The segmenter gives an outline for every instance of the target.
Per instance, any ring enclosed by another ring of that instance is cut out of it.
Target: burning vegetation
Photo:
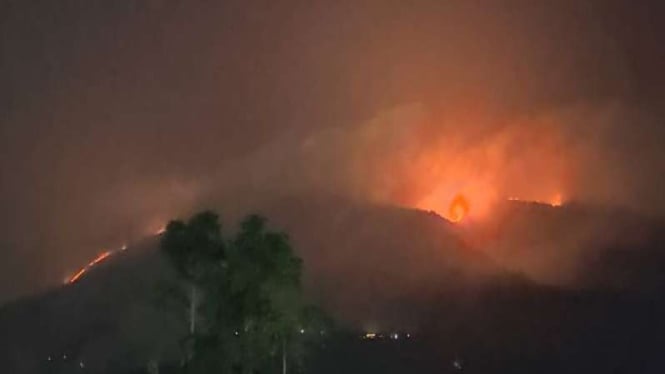
[[[67,279],[66,283],[69,284],[75,283],[77,281],[92,268],[105,260],[116,252],[110,251],[105,251],[100,254],[95,258],[74,274],[74,275]]]

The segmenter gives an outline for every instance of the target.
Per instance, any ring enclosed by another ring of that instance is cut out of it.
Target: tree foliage
[[[180,276],[184,279],[193,283],[202,282],[207,275],[214,271],[211,267],[223,265],[225,250],[225,244],[222,237],[221,228],[217,214],[211,211],[205,211],[192,217],[188,222],[172,221],[167,225],[166,230],[161,240],[161,247],[171,261]]]
[[[247,216],[241,223],[238,232],[228,240],[224,239],[216,213],[206,211],[195,216],[187,222],[173,221],[168,225],[161,242],[161,248],[171,261],[182,281],[195,286],[198,291],[197,330],[192,335],[191,355],[186,359],[189,372],[250,373],[274,372],[288,361],[292,367],[301,358],[307,331],[321,333],[319,325],[322,319],[313,318],[315,309],[303,302],[301,283],[302,262],[293,252],[288,237],[285,233],[268,229],[266,218],[256,215]]]

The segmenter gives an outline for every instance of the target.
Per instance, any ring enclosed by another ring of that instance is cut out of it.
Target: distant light
[[[79,364],[80,368],[84,368],[85,366],[82,360]]]
[[[397,333],[393,333],[392,335],[391,333],[391,337],[393,340],[397,340],[399,339],[399,335]]]
[[[411,338],[411,337],[410,333],[407,333],[406,336],[407,338]]]
[[[47,360],[50,361],[52,361],[52,357],[50,356],[48,356]]]
[[[376,337],[376,333],[371,332],[367,332],[363,337],[365,339],[375,339]]]
[[[128,248],[127,244],[123,244],[121,248],[122,251],[128,250],[126,249]]]
[[[67,359],[67,355],[65,354],[63,354],[63,359]]]
[[[303,334],[305,333],[305,330],[304,329],[300,329],[300,333]]]
[[[235,331],[234,334],[235,336],[239,336],[239,332],[237,331]]]
[[[460,360],[456,359],[453,362],[453,367],[458,370],[462,370],[462,362]]]

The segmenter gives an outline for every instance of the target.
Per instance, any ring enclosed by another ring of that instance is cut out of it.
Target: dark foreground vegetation
[[[302,262],[293,252],[285,233],[268,230],[265,219],[257,215],[250,215],[242,221],[239,232],[233,238],[224,238],[217,214],[207,211],[196,215],[187,222],[173,221],[169,223],[159,245],[176,270],[177,280],[167,288],[166,301],[176,310],[187,316],[187,333],[179,339],[180,346],[179,357],[168,360],[184,373],[253,373],[286,372],[292,366],[297,370],[302,364],[306,340],[314,331],[323,336],[329,328],[318,309],[305,303],[302,295],[301,282]],[[159,364],[155,362],[153,372]]]

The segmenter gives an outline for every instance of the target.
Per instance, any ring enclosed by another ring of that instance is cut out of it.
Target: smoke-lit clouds
[[[408,104],[379,112],[374,118],[348,126],[325,128],[300,137],[282,137],[242,160],[234,160],[232,172],[221,167],[221,176],[248,174],[236,182],[266,192],[277,188],[283,194],[299,190],[312,190],[349,194],[359,198],[433,209],[445,214],[448,204],[457,193],[468,194],[477,213],[486,214],[492,203],[512,197],[527,200],[549,202],[559,198],[565,201],[588,201],[596,203],[624,206],[653,213],[662,208],[654,186],[649,184],[662,168],[657,141],[629,134],[619,140],[623,121],[635,121],[635,127],[648,126],[635,114],[629,115],[625,108],[611,103],[600,106],[570,107],[520,115],[490,112],[477,101],[472,104],[458,103],[442,111],[420,104]],[[463,107],[473,105],[474,111],[455,110],[456,105]],[[642,196],[654,196],[651,201],[635,198],[639,190]],[[639,168],[635,168],[636,159],[643,161]]]

